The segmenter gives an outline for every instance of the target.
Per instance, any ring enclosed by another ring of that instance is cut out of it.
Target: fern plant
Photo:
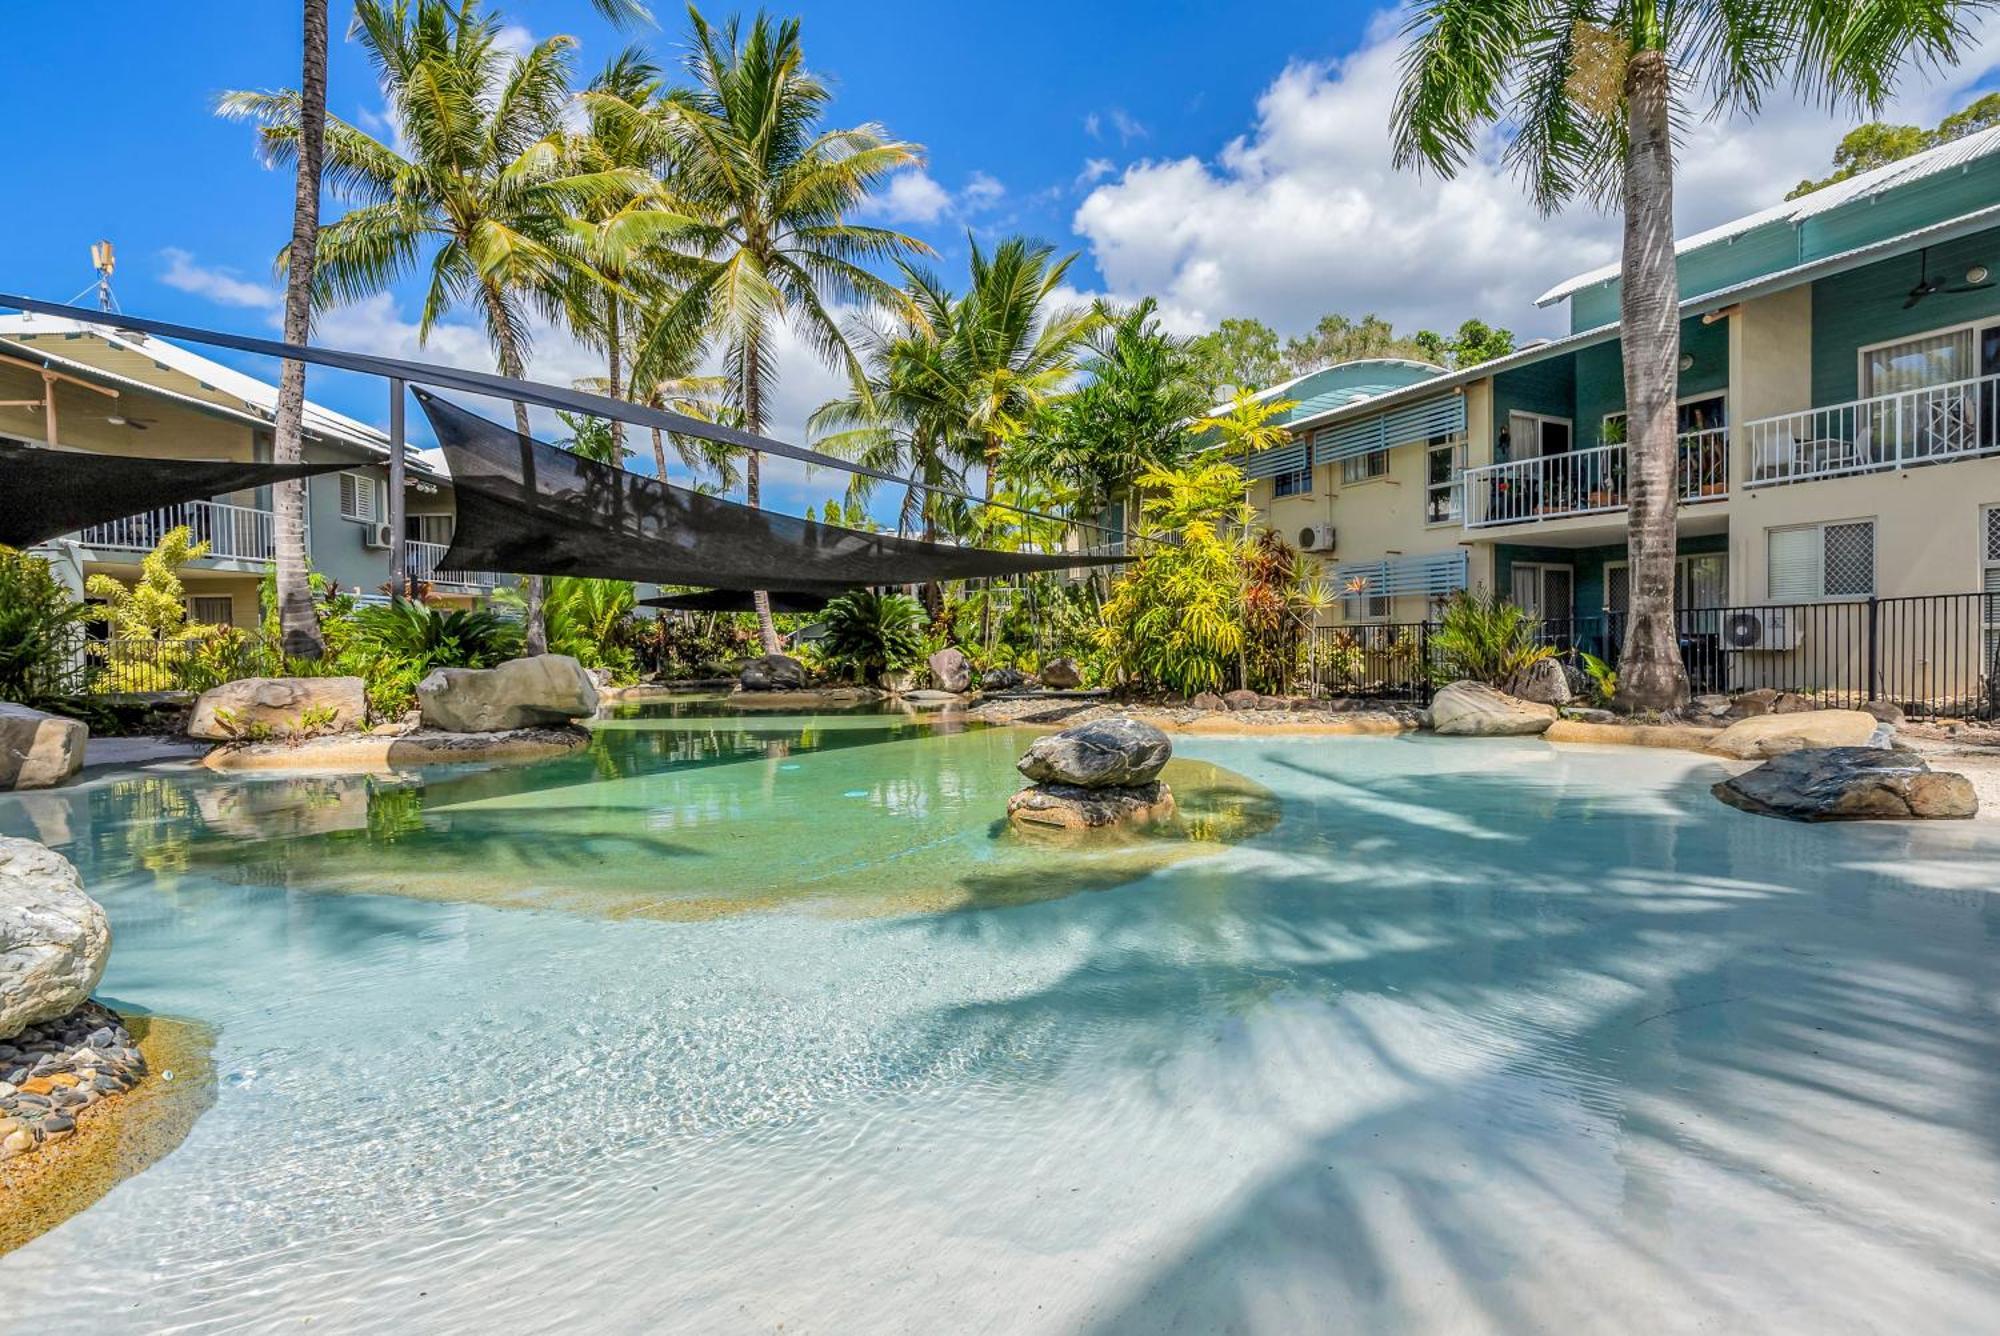
[[[878,680],[885,674],[910,669],[922,660],[925,614],[916,600],[904,594],[858,591],[833,599],[824,610],[825,635],[820,643],[829,665],[860,680]]]
[[[1504,689],[1525,670],[1556,655],[1554,647],[1538,639],[1539,620],[1517,604],[1482,588],[1457,591],[1448,602],[1430,644],[1435,657],[1434,674],[1439,683],[1469,679]]]

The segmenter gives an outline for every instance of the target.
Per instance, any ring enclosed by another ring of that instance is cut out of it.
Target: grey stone
[[[1020,689],[1028,683],[1028,677],[1017,669],[1010,666],[1003,666],[983,671],[981,675],[981,689],[987,691],[1006,691]]]
[[[1222,711],[1228,708],[1227,704],[1223,697],[1213,692],[1203,692],[1195,694],[1190,703],[1193,708],[1206,711]]]
[[[1443,687],[1434,695],[1429,712],[1434,733],[1449,736],[1523,736],[1543,733],[1558,717],[1557,708],[1551,705],[1521,700],[1480,682],[1463,679]]]
[[[1874,736],[1878,723],[1871,715],[1855,710],[1815,710],[1782,714],[1764,714],[1739,719],[1721,731],[1708,744],[1710,750],[1740,759],[1764,759],[1804,748],[1866,747]]]
[[[1507,692],[1515,698],[1545,705],[1560,707],[1569,703],[1573,696],[1561,660],[1545,657],[1514,675]]]
[[[1258,708],[1260,698],[1257,693],[1244,689],[1237,689],[1223,694],[1222,698],[1226,707],[1231,710],[1253,710]]]
[[[772,654],[753,659],[744,664],[738,676],[741,687],[747,691],[794,690],[805,688],[807,681],[805,669],[798,660],[782,654]]]
[[[1722,801],[1747,812],[1801,821],[1943,819],[1968,819],[1978,812],[1977,796],[1969,779],[1960,774],[1932,771],[1920,755],[1906,750],[1848,746],[1796,749],[1715,785],[1712,791]]]
[[[1080,671],[1073,658],[1059,657],[1044,663],[1039,675],[1040,681],[1045,687],[1058,690],[1072,690],[1081,686],[1082,680]]]
[[[1760,688],[1738,693],[1732,698],[1728,712],[1729,717],[1737,719],[1762,716],[1771,713],[1780,693],[1774,689]]]
[[[0,700],[0,791],[49,788],[59,785],[75,775],[84,764],[88,733],[86,726],[79,721],[41,712],[19,704]]]
[[[1133,787],[1152,783],[1172,755],[1172,744],[1165,734],[1151,725],[1122,716],[1097,720],[1036,739],[1017,763],[1017,769],[1032,782],[1075,785],[1086,788]]]
[[[255,736],[288,737],[306,734],[302,720],[307,711],[331,712],[313,732],[320,733],[342,732],[358,728],[366,721],[366,682],[357,677],[260,677],[235,680],[203,692],[197,700],[185,730],[190,737],[210,741],[233,741]]]
[[[1817,703],[1802,695],[1790,692],[1781,692],[1774,699],[1771,706],[1771,712],[1777,714],[1805,713],[1820,708]]]
[[[971,684],[971,665],[963,651],[953,646],[947,646],[929,656],[928,666],[936,686],[943,691],[956,694],[966,692]]]
[[[1859,708],[1884,724],[1899,726],[1905,721],[1905,712],[1894,702],[1883,700],[1874,700],[1862,704]]]
[[[1070,830],[1094,829],[1114,825],[1163,819],[1172,814],[1175,805],[1167,784],[1156,781],[1146,785],[1130,787],[1088,788],[1063,784],[1037,784],[1016,793],[1008,802],[1008,816],[1015,824]]]
[[[1731,709],[1731,698],[1723,693],[1696,695],[1690,700],[1686,712],[1691,717],[1721,718],[1729,714]]]
[[[431,672],[416,687],[423,725],[451,733],[495,732],[521,728],[563,724],[595,713],[599,697],[588,675],[576,659],[565,655],[546,654],[507,661],[491,669],[440,668]]]
[[[109,924],[101,907],[85,893],[75,868],[58,854],[33,841],[0,837],[0,1038],[12,1038],[29,1025],[63,1016],[85,1002],[103,974],[111,943]]]

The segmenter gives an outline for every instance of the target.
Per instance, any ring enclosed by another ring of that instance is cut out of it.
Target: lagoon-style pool
[[[1740,814],[1708,796],[1718,767],[1686,753],[1423,738],[1177,739],[1182,824],[1156,840],[1027,841],[998,821],[1027,734],[886,714],[735,714],[699,701],[606,720],[590,753],[531,766],[364,780],[145,773],[0,800],[0,833],[45,839],[72,858],[111,916],[117,945],[100,997],[213,1027],[218,1097],[176,1152],[0,1263],[5,1310],[43,1330],[624,1331],[977,1332],[1972,1331],[2000,1321],[2000,841],[1990,823],[1806,828]]]

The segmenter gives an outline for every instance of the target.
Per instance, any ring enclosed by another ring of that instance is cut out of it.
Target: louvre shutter
[[[1322,430],[1314,436],[1314,458],[1321,464],[1366,454],[1400,444],[1464,431],[1466,419],[1465,396],[1454,393],[1431,398],[1362,420]]]
[[[1252,453],[1242,466],[1246,478],[1261,479],[1305,469],[1309,466],[1311,450],[1307,442],[1302,437],[1283,445]]]
[[[1768,596],[1773,603],[1810,601],[1820,598],[1824,592],[1823,569],[1824,542],[1822,532],[1818,527],[1768,530]]]

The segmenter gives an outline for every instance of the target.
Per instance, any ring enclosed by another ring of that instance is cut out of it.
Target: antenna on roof
[[[113,244],[107,240],[100,240],[93,243],[90,249],[92,266],[99,276],[96,285],[100,311],[111,312],[118,309],[112,292],[110,280],[115,267],[115,254]]]

